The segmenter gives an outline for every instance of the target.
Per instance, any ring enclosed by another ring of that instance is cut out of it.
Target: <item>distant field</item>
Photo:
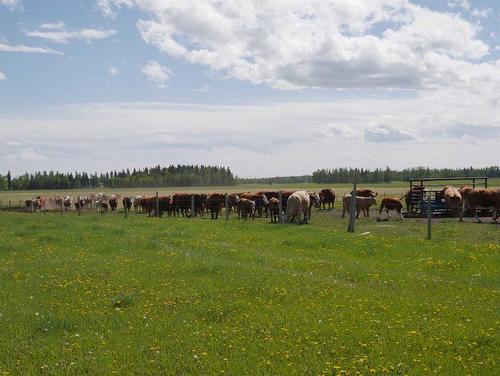
[[[161,194],[166,195],[177,192],[241,192],[263,190],[297,190],[302,189],[314,191],[318,191],[322,188],[333,188],[339,196],[350,191],[351,184],[323,184],[308,183],[304,184],[250,184],[233,186],[215,187],[171,187],[149,188],[122,188],[118,189],[106,188],[99,188],[71,190],[19,191],[0,191],[0,199],[2,206],[7,206],[10,199],[13,205],[19,205],[19,202],[40,195],[49,197],[68,194],[73,197],[84,196],[92,192],[114,193],[122,195],[137,195],[141,194],[152,195],[157,191]],[[379,192],[380,196],[385,196],[389,195],[400,196],[404,194],[408,188],[408,182],[394,182],[387,184],[360,184],[359,187],[371,188]],[[489,179],[489,187],[500,187],[500,179]],[[452,183],[456,186],[460,186],[462,182],[458,181]],[[436,185],[443,186],[438,181]]]
[[[311,226],[271,225],[265,219],[217,221],[207,219],[153,218],[134,214],[125,219],[122,215],[58,214],[0,212],[0,375],[104,374],[173,375],[269,375],[286,374],[335,375],[340,374],[443,375],[498,375],[500,314],[500,226],[443,220],[434,226],[433,241],[425,240],[425,220],[379,222],[365,219],[358,220],[355,234],[346,233],[347,219],[340,219],[338,212],[314,212]]]

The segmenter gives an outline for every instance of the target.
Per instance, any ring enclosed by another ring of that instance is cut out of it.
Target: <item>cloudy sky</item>
[[[500,165],[500,1],[491,0],[137,0],[0,0],[0,173],[55,169],[92,171],[185,163],[227,165],[241,177],[306,174],[316,169],[348,166],[405,168],[413,166],[452,167]]]

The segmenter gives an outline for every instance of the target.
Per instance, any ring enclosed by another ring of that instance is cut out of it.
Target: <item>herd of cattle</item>
[[[94,208],[103,213],[116,211],[120,200],[124,210],[144,213],[157,216],[203,216],[209,213],[212,219],[217,219],[224,209],[229,213],[234,212],[241,218],[269,217],[272,223],[283,221],[307,224],[311,217],[312,207],[327,210],[334,209],[336,195],[332,189],[322,189],[319,193],[302,191],[265,191],[223,194],[225,193],[178,193],[167,196],[128,196],[108,195],[100,193],[93,193],[86,197],[72,198],[68,196],[51,198],[37,197],[25,201],[26,208],[31,211],[55,208],[59,210],[71,211],[73,207],[78,211]],[[447,185],[438,193],[451,213],[462,220],[464,211],[469,210],[480,223],[476,210],[483,209],[495,211],[494,222],[500,217],[500,189],[475,189],[464,185],[459,189]],[[385,197],[380,201],[379,216],[385,211],[389,219],[391,211],[395,211],[403,221],[403,199],[405,200],[407,212],[409,211],[412,198],[424,192],[425,186],[414,187],[401,197]],[[376,205],[377,192],[369,189],[356,189],[356,219],[362,212],[365,217],[369,217],[370,206]],[[342,218],[347,212],[350,216],[351,194],[342,196]]]

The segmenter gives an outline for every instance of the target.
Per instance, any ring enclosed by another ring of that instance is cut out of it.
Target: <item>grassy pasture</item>
[[[76,374],[263,375],[292,374],[493,375],[498,374],[500,305],[500,227],[492,224],[459,223],[455,220],[442,220],[435,226],[432,241],[425,241],[425,220],[378,222],[362,219],[357,222],[356,234],[346,233],[347,219],[338,219],[339,213],[315,212],[310,226],[272,225],[262,219],[253,221],[168,218],[147,218],[142,215],[129,215],[64,214],[0,212],[0,375]]]

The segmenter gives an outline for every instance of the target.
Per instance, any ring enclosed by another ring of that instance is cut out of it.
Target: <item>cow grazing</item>
[[[388,220],[390,217],[390,211],[394,210],[395,211],[399,214],[401,220],[405,220],[402,214],[402,211],[403,205],[400,199],[396,197],[386,197],[382,199],[379,211],[379,219],[382,212],[385,208],[387,215]]]
[[[26,210],[34,212],[41,208],[41,200],[39,195],[38,197],[26,200],[25,201]]]
[[[311,192],[308,193],[310,200],[310,202],[308,214],[308,218],[309,220],[311,219],[311,215],[312,209],[313,206],[319,209],[321,205],[321,201],[320,197],[317,193]]]
[[[447,207],[452,213],[453,217],[459,217],[462,205],[462,196],[458,189],[451,186],[445,186],[441,192],[442,197],[443,197]]]
[[[249,215],[252,219],[256,219],[255,218],[256,205],[254,201],[244,198],[240,198],[236,206],[237,208],[238,218],[239,218],[247,219]]]
[[[129,197],[127,196],[122,199],[122,204],[124,208],[124,210],[130,211],[132,206],[132,199]]]
[[[268,210],[271,217],[271,223],[278,223],[280,214],[279,211],[279,199],[274,197],[272,197],[269,201]]]
[[[335,192],[331,189],[322,189],[319,193],[319,195],[323,209],[324,210],[326,210],[326,206],[328,203],[328,210],[330,210],[334,209],[335,197]]]
[[[356,218],[358,218],[361,211],[363,211],[364,215],[369,217],[369,210],[370,206],[375,205],[377,200],[373,196],[369,197],[360,196],[356,196]],[[352,215],[350,212],[351,199],[351,195],[343,195],[343,209],[342,218],[344,218],[346,212]]]
[[[309,217],[311,203],[310,196],[307,192],[303,191],[297,191],[292,194],[288,197],[287,204],[287,218],[289,222],[295,222],[298,224],[308,224],[308,215]],[[300,220],[301,214],[303,215],[303,221]]]
[[[477,214],[477,209],[495,210],[495,215],[493,219],[495,223],[500,216],[500,189],[474,189],[470,187],[461,187],[459,191],[463,198],[463,209],[460,213],[460,221],[462,221],[464,212],[468,209],[472,211],[477,222],[481,223],[481,221]]]

